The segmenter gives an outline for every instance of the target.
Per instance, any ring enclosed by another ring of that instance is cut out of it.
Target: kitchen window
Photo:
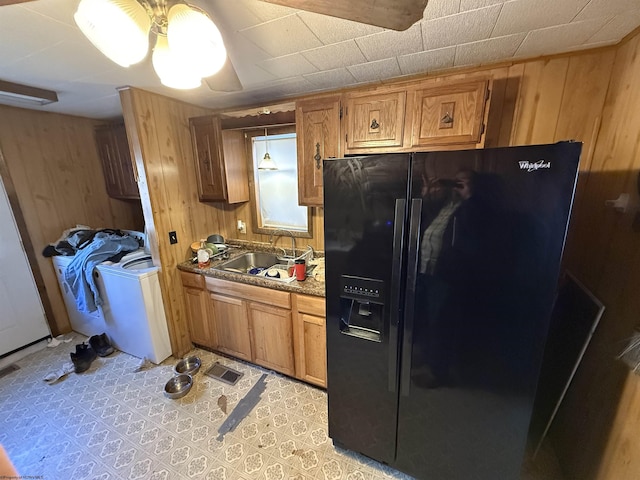
[[[252,196],[254,200],[254,229],[259,233],[269,234],[275,230],[282,229],[291,231],[296,236],[310,236],[309,213],[309,207],[298,205],[298,184],[296,139],[295,126],[268,129],[258,132],[247,132],[252,160],[253,181]],[[276,169],[270,170],[262,169],[264,157],[267,152]]]

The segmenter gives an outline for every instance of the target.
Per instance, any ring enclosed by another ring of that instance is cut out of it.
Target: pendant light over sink
[[[276,163],[272,160],[270,155],[268,151],[268,137],[267,130],[265,127],[265,149],[266,151],[264,156],[258,166],[258,170],[278,170]]]
[[[137,2],[136,0],[81,0],[74,18],[82,33],[108,58],[124,68],[142,61],[148,54],[150,33],[154,33],[155,41],[152,57],[153,66],[163,85],[178,89],[189,89],[199,87],[202,79],[214,75],[224,66],[227,55],[220,31],[206,13],[197,7],[181,3],[168,7],[163,0]]]

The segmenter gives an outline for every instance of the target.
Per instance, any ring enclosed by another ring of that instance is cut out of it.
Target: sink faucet
[[[273,245],[274,236],[279,232],[281,234],[286,234],[290,236],[291,238],[292,244],[291,242],[292,247],[291,258],[295,258],[296,256],[296,247],[294,234],[291,231],[282,229],[278,229],[273,231],[272,231],[269,238],[269,243]],[[286,252],[285,250],[285,254],[286,256]]]

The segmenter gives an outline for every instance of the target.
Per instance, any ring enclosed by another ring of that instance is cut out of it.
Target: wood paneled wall
[[[198,197],[195,170],[189,127],[189,118],[208,114],[209,110],[138,89],[130,88],[120,90],[126,129],[139,177],[139,189],[154,263],[161,268],[160,277],[165,308],[174,356],[179,357],[192,349],[180,276],[176,266],[190,256],[190,243],[216,232],[226,233],[227,224],[224,210],[221,205],[200,203]],[[171,230],[177,232],[178,244],[170,245],[168,235]]]
[[[95,143],[93,129],[99,122],[85,118],[0,106],[0,145],[19,203],[44,283],[45,294],[51,305],[54,317],[47,320],[54,335],[70,331],[70,325],[51,260],[42,256],[41,252],[46,245],[57,240],[64,230],[79,224],[85,224],[93,227],[142,228],[141,208],[139,202],[125,202],[112,199],[107,196],[102,170]]]
[[[640,210],[637,179],[640,167],[640,34],[616,48],[615,60],[611,67],[611,79],[602,115],[600,130],[586,178],[578,195],[566,252],[566,264],[607,307],[561,409],[551,434],[559,457],[569,480],[634,480],[640,478],[640,377],[630,372],[623,363],[615,359],[640,321],[640,231],[634,231],[633,223]],[[617,198],[620,193],[629,193],[633,202],[625,214],[605,206],[605,201]]]

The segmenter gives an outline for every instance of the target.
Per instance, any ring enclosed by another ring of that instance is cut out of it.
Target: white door
[[[0,356],[50,335],[44,312],[34,279],[23,247],[3,183],[0,178]]]

